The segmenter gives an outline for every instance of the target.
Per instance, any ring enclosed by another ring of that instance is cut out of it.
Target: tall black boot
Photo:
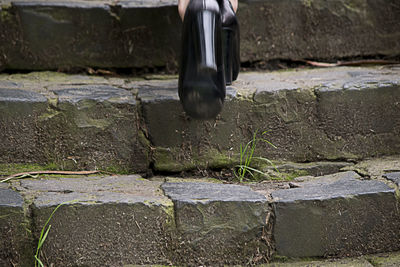
[[[179,80],[179,96],[185,112],[191,117],[199,119],[209,119],[214,118],[218,115],[222,108],[226,92],[222,47],[222,38],[220,9],[217,0],[191,0],[186,10],[183,23],[182,40],[182,51],[180,63]]]
[[[237,18],[230,1],[228,0],[219,0],[220,11],[221,15],[223,43],[223,48],[225,69],[225,73],[226,85],[230,85],[233,81],[237,79],[240,68],[240,41],[239,24]]]

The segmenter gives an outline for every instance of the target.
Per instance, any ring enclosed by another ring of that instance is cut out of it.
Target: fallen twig
[[[307,60],[303,60],[301,61],[309,65],[319,67],[327,67],[346,66],[350,66],[371,65],[381,65],[396,64],[400,64],[400,61],[384,60],[374,59],[370,59],[372,60],[366,60],[346,61],[339,61],[336,63],[330,63],[311,61]]]
[[[93,75],[103,75],[107,76],[107,75],[111,76],[115,76],[118,75],[114,72],[107,70],[103,69],[99,69],[95,70],[92,68],[88,67],[87,70],[88,74]]]
[[[12,179],[24,177],[29,176],[45,174],[51,174],[70,175],[89,175],[93,174],[104,173],[112,175],[114,175],[114,174],[103,171],[95,170],[97,171],[40,171],[24,172],[11,175],[0,181],[0,183],[6,182]]]

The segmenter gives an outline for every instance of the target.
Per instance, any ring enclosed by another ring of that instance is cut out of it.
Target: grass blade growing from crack
[[[44,266],[41,260],[40,259],[40,255],[41,249],[46,239],[51,228],[51,225],[49,225],[50,221],[51,220],[53,216],[60,207],[66,204],[70,204],[79,201],[77,200],[71,200],[73,201],[68,201],[61,203],[54,209],[49,217],[46,222],[41,231],[39,238],[35,256],[35,267],[39,267],[38,266],[42,267]]]
[[[254,172],[261,174],[265,176],[265,173],[250,166],[254,159],[265,161],[272,165],[276,169],[273,163],[269,160],[265,158],[259,157],[255,157],[254,155],[258,141],[262,141],[275,148],[277,147],[266,139],[262,138],[257,138],[258,129],[256,130],[253,135],[252,139],[244,147],[240,143],[240,150],[239,165],[236,166],[237,170],[234,170],[234,175],[238,178],[240,182],[243,182],[247,174],[254,177],[253,171]],[[262,136],[268,132],[267,131],[262,132]]]

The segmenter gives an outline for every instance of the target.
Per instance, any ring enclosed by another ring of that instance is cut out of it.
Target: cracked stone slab
[[[31,247],[27,221],[25,219],[23,206],[24,202],[23,198],[19,193],[7,188],[0,186],[0,266],[12,266],[12,264],[18,264],[21,266],[28,266],[33,262],[33,258],[31,254],[33,248]]]
[[[65,204],[56,212],[51,221],[52,228],[42,249],[48,258],[47,264],[54,264],[58,266],[121,266],[125,264],[164,264],[169,263],[167,242],[174,223],[172,202],[164,196],[160,188],[161,182],[151,182],[134,175],[130,176],[92,177],[76,178],[58,178],[35,180],[21,180],[19,187],[26,196],[34,196],[32,207],[34,224],[33,232],[35,236],[39,235],[42,227],[56,206],[67,201],[74,201]]]
[[[247,259],[253,255],[260,256],[259,262],[267,261],[273,251],[268,242],[271,226],[269,205],[265,197],[244,186],[193,182],[176,182],[174,183],[163,183],[162,188],[167,196],[174,202],[176,227],[178,232],[174,245],[175,257],[174,262],[192,265],[234,264],[247,263]]]
[[[58,101],[63,102],[69,102],[74,104],[80,101],[85,100],[97,101],[98,102],[108,101],[112,103],[117,103],[135,105],[137,101],[130,91],[123,89],[107,85],[76,85],[74,86],[61,86],[66,88],[52,90],[58,97]]]
[[[206,204],[209,202],[217,201],[228,202],[238,201],[251,202],[263,202],[266,200],[264,196],[254,192],[248,187],[236,185],[222,184],[206,183],[184,182],[175,182],[171,183],[166,183],[161,186],[168,196],[179,205],[182,202],[195,204],[200,202]]]
[[[391,173],[388,173],[384,175],[385,178],[393,182],[398,186],[400,186],[400,172],[395,172]]]
[[[397,208],[397,201],[394,190],[382,182],[374,180],[360,180],[360,176],[354,172],[345,172],[316,178],[314,180],[303,183],[300,188],[278,190],[272,193],[276,222],[274,231],[277,253],[284,256],[295,257],[324,256],[336,256],[355,255],[400,249],[400,214]]]
[[[281,163],[277,163],[273,166],[267,166],[261,170],[266,173],[272,177],[280,178],[286,180],[290,180],[295,177],[310,176],[319,176],[331,174],[339,172],[342,168],[352,166],[355,164],[348,162],[338,162],[319,162],[301,163],[287,162]]]
[[[400,172],[400,155],[392,155],[390,156],[377,157],[363,160],[352,166],[348,166],[341,169],[344,171],[355,171],[363,176],[363,177],[375,179],[379,179],[383,176],[388,173]]]

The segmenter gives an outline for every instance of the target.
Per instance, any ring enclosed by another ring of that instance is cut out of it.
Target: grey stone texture
[[[0,137],[2,141],[0,147],[0,162],[9,163],[26,163],[55,164],[62,169],[108,169],[122,172],[145,171],[148,167],[147,145],[141,143],[141,135],[138,108],[134,91],[118,87],[122,80],[114,81],[113,79],[107,80],[100,77],[90,77],[82,75],[67,75],[43,72],[24,75],[2,75],[0,80],[0,115]]]
[[[39,118],[40,115],[46,112],[47,104],[47,99],[38,93],[20,89],[16,89],[0,88],[0,138],[1,142],[0,149],[0,157],[2,162],[17,162],[23,160],[28,161],[37,156],[37,149],[38,137],[32,129],[36,129],[36,122]]]
[[[354,165],[342,168],[343,171],[355,171],[365,178],[372,179],[380,179],[387,174],[392,173],[400,172],[400,155],[393,155],[389,156],[369,158],[365,159],[358,162]]]
[[[169,69],[176,69],[180,48],[181,22],[177,12],[176,1],[167,0],[159,1],[102,1],[72,0],[68,1],[18,0],[1,0],[0,5],[0,68],[17,69],[34,69],[38,70],[77,67],[114,67],[118,68],[139,67],[165,67]],[[333,1],[315,0],[309,1],[297,0],[251,1],[240,1],[240,7],[237,13],[241,28],[241,58],[243,62],[282,59],[290,59],[299,60],[307,58],[326,59],[375,55],[396,56],[400,55],[400,48],[398,20],[400,9],[394,0],[360,1]]]
[[[172,202],[160,191],[160,182],[150,182],[135,176],[126,176],[116,177],[61,178],[45,180],[22,180],[19,188],[26,194],[35,196],[32,206],[32,212],[35,238],[39,235],[44,224],[56,206],[67,201],[72,201],[60,207],[54,215],[50,222],[52,226],[43,248],[43,252],[48,265],[63,266],[121,266],[125,264],[168,264],[169,249],[167,245],[174,226]]]
[[[340,162],[324,161],[320,162],[316,161],[318,162],[302,163],[287,162],[279,163],[280,162],[265,167],[265,163],[261,170],[269,176],[275,178],[286,180],[290,180],[297,177],[308,176],[319,176],[331,174],[339,172],[343,168],[352,166],[355,164],[348,162]]]
[[[275,216],[274,238],[276,242],[277,254],[292,257],[337,256],[362,255],[362,254],[396,250],[400,249],[400,213],[397,207],[398,203],[394,190],[382,182],[374,180],[360,180],[360,176],[354,172],[345,172],[317,178],[313,180],[302,184],[303,187],[276,191],[272,193]]]
[[[273,143],[277,149],[263,142],[258,142],[256,154],[269,159],[295,161],[299,162],[327,160],[356,159],[372,156],[398,153],[400,141],[399,112],[400,88],[399,67],[395,67],[382,70],[374,68],[342,68],[290,71],[275,73],[242,73],[239,78],[229,90],[234,91],[226,101],[222,113],[216,120],[198,121],[185,117],[179,102],[171,93],[171,82],[157,82],[156,87],[162,93],[154,93],[151,101],[146,94],[147,101],[143,104],[143,115],[150,141],[154,146],[153,156],[155,169],[162,171],[179,171],[201,167],[217,168],[223,165],[237,163],[240,144],[246,144],[257,130],[260,138],[262,132],[267,131],[263,137]],[[149,93],[148,88],[139,88],[139,96]]]
[[[282,182],[270,186],[270,190],[260,190],[267,183],[261,183],[259,188],[239,185],[205,182],[163,177],[146,180],[137,175],[121,176],[75,176],[69,177],[45,176],[12,180],[8,185],[0,184],[0,266],[33,266],[33,256],[41,230],[50,215],[58,205],[62,204],[50,221],[51,228],[42,249],[41,258],[47,266],[141,266],[148,265],[211,266],[263,264],[280,256],[293,257],[345,257],[400,250],[400,217],[395,190],[378,180],[363,180],[357,173],[348,171],[319,177],[310,177],[299,183],[300,187],[291,189],[279,189]],[[369,266],[367,261],[381,263],[385,266],[397,266],[399,259],[397,254],[391,255],[381,254],[351,260],[339,259],[333,261],[289,262],[296,266]],[[274,262],[269,266],[292,266]]]
[[[400,186],[400,172],[395,172],[391,173],[388,173],[384,175],[385,178],[393,182],[398,186]]]
[[[8,188],[1,186],[0,189],[0,266],[30,266],[33,261],[33,257],[31,244],[31,240],[29,232],[29,223],[25,220],[23,204],[24,202],[20,194]]]
[[[239,264],[260,263],[268,261],[273,251],[273,247],[270,232],[272,225],[272,219],[270,207],[265,196],[254,192],[250,188],[236,185],[188,182],[164,183],[162,187],[166,195],[174,202],[177,236],[173,243],[175,254],[174,263],[193,266],[203,265],[216,266]]]
[[[351,67],[297,70],[269,73],[241,73],[238,80],[226,90],[228,95],[222,113],[214,120],[204,121],[192,120],[185,115],[178,99],[176,79],[137,80],[131,79],[98,77],[81,75],[68,75],[51,72],[39,72],[28,74],[0,75],[0,136],[3,141],[0,145],[0,162],[11,163],[54,163],[64,169],[108,169],[126,172],[143,172],[151,166],[157,171],[177,172],[199,168],[222,168],[238,164],[240,144],[246,144],[256,131],[278,148],[259,141],[256,150],[257,155],[273,160],[301,162],[351,160],[374,156],[397,154],[400,148],[400,66],[382,67]],[[312,174],[319,171],[310,167]]]

